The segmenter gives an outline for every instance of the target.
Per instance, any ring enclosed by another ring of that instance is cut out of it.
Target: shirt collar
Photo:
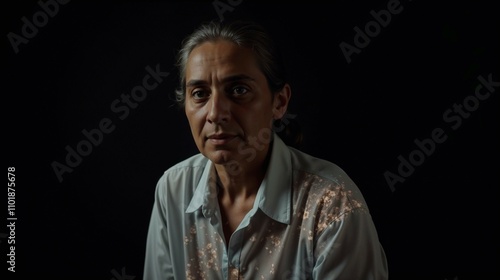
[[[278,135],[273,135],[272,151],[268,168],[266,174],[257,194],[252,212],[255,213],[258,207],[269,217],[281,223],[290,224],[291,214],[292,209],[291,205],[292,187],[292,168],[291,157],[288,148]],[[217,196],[217,180],[214,167],[212,162],[208,160],[190,203],[186,210],[186,213],[191,213],[197,210],[201,207],[205,217],[211,216],[214,212],[218,203]]]
[[[217,178],[215,168],[210,160],[207,160],[205,167],[196,187],[193,197],[190,202],[186,210],[186,213],[191,213],[197,210],[201,207],[205,217],[209,217],[213,215],[215,210],[217,209],[216,206],[218,202],[217,197]]]
[[[292,200],[292,169],[291,156],[288,148],[278,135],[274,134],[273,137],[272,152],[268,168],[264,179],[259,189],[256,199],[259,208],[269,217],[281,223],[290,224],[292,206],[291,208]]]

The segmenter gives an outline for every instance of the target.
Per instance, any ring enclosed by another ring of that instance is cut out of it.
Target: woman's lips
[[[236,135],[228,134],[212,134],[207,137],[208,139],[206,140],[215,145],[224,145],[228,143],[237,137]]]

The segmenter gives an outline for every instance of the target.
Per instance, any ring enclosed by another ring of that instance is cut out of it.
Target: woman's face
[[[273,120],[282,117],[286,110],[289,97],[289,89],[287,84],[285,92],[277,93],[274,99],[269,87],[266,78],[258,66],[255,56],[251,49],[239,46],[228,41],[219,40],[214,42],[205,42],[193,49],[188,58],[186,70],[186,96],[185,111],[194,140],[200,152],[216,164],[227,164],[232,161],[236,161],[240,163],[251,164],[253,160],[258,164],[264,159],[267,153],[272,133],[271,129]]]

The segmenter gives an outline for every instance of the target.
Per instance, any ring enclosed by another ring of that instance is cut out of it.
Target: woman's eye
[[[234,95],[240,96],[245,94],[249,91],[248,90],[247,88],[242,86],[237,86],[239,87],[234,87],[232,91]]]
[[[202,99],[206,97],[207,95],[205,91],[200,90],[196,90],[191,93],[193,94],[191,94],[194,99]]]

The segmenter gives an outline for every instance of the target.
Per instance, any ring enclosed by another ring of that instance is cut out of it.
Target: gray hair
[[[281,90],[286,83],[286,78],[285,69],[277,51],[276,46],[264,27],[256,23],[248,21],[236,21],[226,24],[220,22],[212,21],[200,26],[192,33],[183,40],[181,47],[178,53],[177,62],[180,86],[175,91],[175,99],[182,108],[185,104],[186,76],[186,66],[189,55],[194,48],[205,42],[224,40],[231,42],[243,47],[247,47],[253,50],[260,68],[267,80],[270,89],[273,94]]]

